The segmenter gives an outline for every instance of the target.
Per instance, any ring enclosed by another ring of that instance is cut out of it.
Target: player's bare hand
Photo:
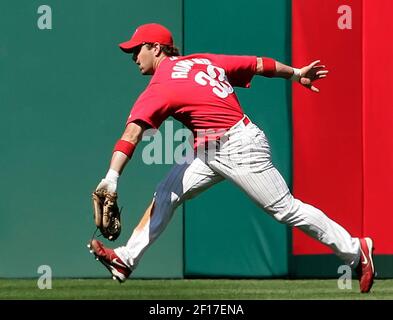
[[[301,70],[301,77],[299,81],[302,85],[311,90],[314,92],[319,92],[319,89],[314,86],[313,83],[315,81],[326,77],[328,73],[328,69],[327,71],[325,65],[320,65],[320,60],[317,60],[299,70]]]

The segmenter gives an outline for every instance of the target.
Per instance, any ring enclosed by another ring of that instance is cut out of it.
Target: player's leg
[[[252,123],[238,132],[234,130],[228,134],[229,139],[218,152],[215,159],[209,163],[211,168],[233,182],[245,191],[256,203],[280,222],[299,228],[312,237],[327,245],[349,265],[356,266],[359,259],[359,239],[351,237],[345,229],[325,215],[322,211],[295,198],[291,194],[284,179],[271,162],[269,144],[263,132],[254,125]]]
[[[171,218],[176,208],[185,200],[192,198],[213,185],[223,180],[223,178],[212,170],[202,161],[197,157],[190,163],[178,164],[173,167],[167,176],[157,187],[152,202],[146,211],[137,227],[134,230],[129,240],[125,246],[115,249],[116,254],[132,269],[136,267],[145,250],[151,245],[164,230]]]
[[[365,293],[369,292],[373,284],[375,273],[373,261],[373,241],[369,238],[354,238],[341,226],[328,217],[320,210],[293,197],[280,173],[273,167],[270,161],[261,160],[264,156],[252,154],[259,149],[251,143],[250,146],[251,150],[249,155],[239,162],[231,163],[226,163],[221,159],[210,166],[241,187],[257,204],[263,208],[277,220],[288,225],[297,227],[315,239],[328,246],[347,264],[356,270],[359,281],[360,292]],[[264,147],[266,152],[266,144]]]

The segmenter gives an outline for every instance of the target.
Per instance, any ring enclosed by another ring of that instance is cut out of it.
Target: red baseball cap
[[[145,24],[138,27],[130,39],[130,40],[119,44],[119,46],[123,51],[127,53],[131,53],[134,48],[140,45],[145,42],[146,43],[152,43],[157,42],[163,45],[169,45],[173,46],[173,40],[171,32],[168,29],[161,25],[156,23],[152,23],[148,24]]]

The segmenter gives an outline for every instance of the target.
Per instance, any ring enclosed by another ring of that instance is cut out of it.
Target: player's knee
[[[289,194],[284,197],[276,202],[266,207],[265,208],[266,211],[275,218],[278,222],[282,223],[291,224],[292,219],[295,215],[296,210],[296,201],[291,194]]]
[[[166,190],[162,185],[159,185],[156,190],[155,194],[154,195],[155,201],[155,205],[158,206],[163,207],[165,206],[176,207],[179,205],[180,199],[179,195],[175,192],[170,190]]]

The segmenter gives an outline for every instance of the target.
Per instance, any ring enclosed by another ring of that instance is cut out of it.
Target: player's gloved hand
[[[118,172],[110,169],[105,178],[101,180],[96,189],[92,194],[93,206],[93,213],[95,224],[105,238],[112,241],[116,240],[120,234],[121,230],[121,224],[120,217],[121,211],[118,206],[117,202],[118,196],[116,192],[117,180],[119,176]]]

